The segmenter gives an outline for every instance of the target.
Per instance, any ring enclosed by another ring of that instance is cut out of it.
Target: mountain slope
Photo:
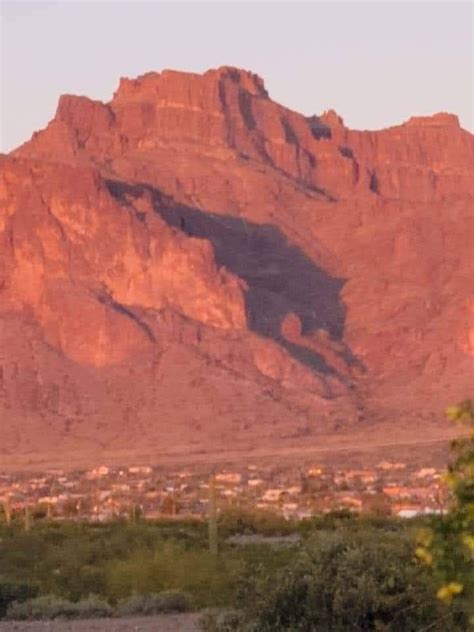
[[[378,132],[349,131],[335,112],[307,118],[271,101],[259,76],[237,69],[223,68],[198,75],[166,71],[122,80],[112,100],[106,104],[75,96],[61,96],[56,114],[49,126],[0,162],[1,307],[0,386],[4,454],[54,450],[114,453],[118,449],[206,450],[315,440],[333,432],[348,436],[368,423],[377,427],[417,419],[420,437],[430,427],[428,421],[447,403],[466,396],[472,384],[472,238],[473,234],[474,140],[450,114],[414,118],[402,125]]]

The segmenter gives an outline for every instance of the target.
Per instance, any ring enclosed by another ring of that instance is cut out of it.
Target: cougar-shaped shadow
[[[247,322],[250,329],[261,335],[275,340],[299,361],[319,372],[335,373],[334,369],[327,364],[322,356],[304,346],[288,342],[281,334],[281,322],[288,313],[292,312],[298,315],[302,324],[302,333],[307,334],[322,328],[329,332],[332,338],[341,341],[344,329],[345,309],[341,299],[341,290],[345,281],[332,276],[313,262],[297,247],[289,242],[285,235],[275,226],[267,224],[261,225],[237,218],[207,212],[174,202],[149,185],[133,185],[109,180],[108,187],[112,194],[123,203],[130,203],[130,199],[143,194],[145,189],[152,196],[155,211],[170,225],[190,236],[209,240],[213,245],[217,263],[243,279],[248,285],[246,296]],[[349,363],[356,359],[347,351],[342,354]]]

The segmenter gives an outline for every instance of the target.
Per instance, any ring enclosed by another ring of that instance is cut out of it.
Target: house
[[[38,499],[38,502],[41,504],[53,505],[58,503],[59,499],[57,496],[45,496]]]
[[[362,504],[363,504],[361,499],[345,495],[347,496],[344,496],[338,500],[338,505],[358,510],[362,508]]]
[[[113,491],[118,492],[130,492],[131,489],[129,484],[113,484],[112,487]]]
[[[410,491],[411,491],[411,497],[414,498],[427,500],[433,498],[437,490],[433,489],[429,487],[416,487],[418,488],[413,487]]]
[[[381,461],[377,466],[378,469],[387,470],[398,470],[407,468],[405,463],[394,463],[387,461]]]
[[[155,500],[161,497],[162,493],[158,491],[150,491],[145,493],[145,498],[149,500]]]
[[[407,498],[411,496],[413,492],[409,488],[402,486],[397,486],[393,485],[389,486],[383,487],[383,493],[393,499],[400,498]]]
[[[101,478],[106,476],[110,473],[110,469],[106,466],[103,465],[96,468],[95,468],[86,474],[86,478],[89,479],[94,479]]]
[[[310,519],[315,514],[310,510],[304,509],[297,510],[296,517],[300,520],[306,519]]]
[[[362,469],[360,470],[349,470],[346,475],[347,479],[352,481],[357,479],[366,484],[375,482],[378,478],[377,471],[370,469]]]
[[[269,489],[265,491],[262,497],[262,500],[268,502],[278,502],[282,493],[284,493],[284,490],[276,488],[277,489]]]
[[[392,513],[397,516],[401,518],[411,518],[420,515],[439,515],[447,512],[445,510],[438,508],[431,507],[427,505],[419,503],[402,503],[393,505],[392,509]]]
[[[436,508],[432,507],[425,507],[423,512],[427,515],[444,515],[447,513],[447,509]]]
[[[419,478],[433,477],[436,473],[436,469],[434,468],[422,468],[416,473],[416,477]]]
[[[92,517],[93,520],[100,522],[104,522],[108,521],[113,520],[115,514],[113,510],[109,508],[103,509],[98,507],[94,507],[94,514]]]
[[[236,496],[236,492],[234,490],[230,489],[225,489],[222,491],[222,495],[228,497],[232,497]]]
[[[396,514],[399,518],[403,518],[407,519],[412,518],[423,513],[423,511],[418,507],[404,507],[406,508],[399,509],[396,513]]]
[[[152,468],[149,466],[133,466],[128,468],[129,475],[130,474],[135,474],[133,475],[139,474],[144,475],[148,475],[152,473]]]
[[[262,479],[257,478],[253,479],[249,479],[247,484],[251,487],[256,487],[264,484],[264,480]]]
[[[217,482],[227,483],[234,484],[240,484],[242,477],[240,473],[230,472],[228,473],[220,473],[215,476],[216,483]]]
[[[289,487],[284,490],[284,493],[291,495],[297,495],[301,493],[301,487],[299,486],[291,486],[293,487]]]
[[[33,486],[42,486],[46,484],[47,480],[47,479],[43,477],[44,478],[34,478],[30,479],[30,485]]]
[[[295,516],[298,509],[298,507],[297,503],[285,503],[281,506],[281,510],[285,518],[293,517]]]

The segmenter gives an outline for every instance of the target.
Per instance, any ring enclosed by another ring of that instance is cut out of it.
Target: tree
[[[444,482],[451,490],[452,504],[446,515],[434,518],[428,528],[420,530],[418,537],[417,556],[427,565],[431,567],[438,580],[437,597],[448,606],[454,603],[466,613],[471,625],[474,625],[474,401],[466,400],[457,405],[447,409],[446,415],[452,422],[461,424],[467,429],[467,433],[452,442],[453,460],[443,478]]]

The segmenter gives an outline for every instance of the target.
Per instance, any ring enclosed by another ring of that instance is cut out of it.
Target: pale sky
[[[1,1],[0,151],[8,151],[25,141],[53,117],[59,95],[63,93],[81,94],[105,101],[110,99],[121,76],[133,77],[148,71],[169,68],[199,72],[226,64],[251,70],[261,75],[272,99],[309,116],[334,107],[350,127],[358,129],[376,129],[400,123],[412,116],[447,111],[458,114],[464,128],[473,130],[473,6],[471,2],[251,2],[92,2]]]

